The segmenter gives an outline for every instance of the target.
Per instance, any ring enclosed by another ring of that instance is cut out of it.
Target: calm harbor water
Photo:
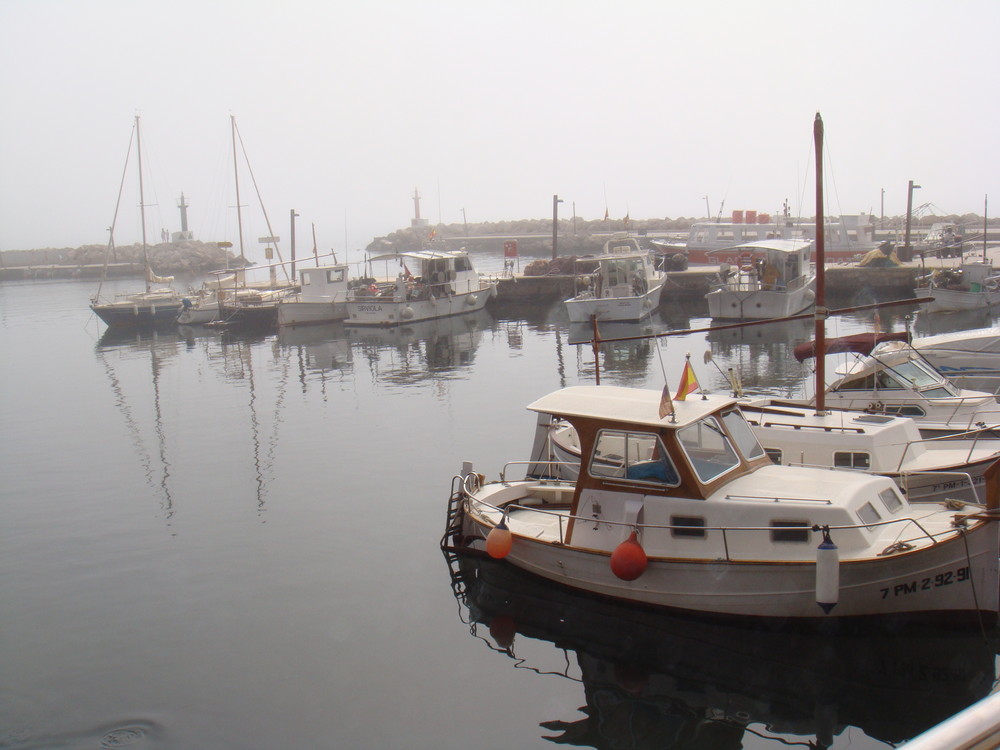
[[[447,558],[439,549],[450,479],[465,458],[489,475],[528,453],[535,419],[524,405],[559,386],[595,382],[594,356],[559,307],[464,317],[393,330],[364,331],[335,324],[246,338],[191,328],[153,335],[108,336],[86,305],[94,285],[77,281],[0,284],[0,748],[539,748],[562,744],[608,748],[886,748],[907,740],[986,694],[995,680],[996,643],[980,635],[942,632],[901,637],[790,636],[701,623],[600,603],[525,579],[501,565]],[[721,370],[737,366],[748,389],[794,395],[809,371],[791,357],[791,347],[811,334],[807,324],[605,345],[601,355],[601,382],[653,388],[676,384],[688,352],[703,387],[723,390]],[[661,330],[709,325],[700,304],[682,303],[659,312],[648,325]],[[920,320],[914,322],[919,333],[995,323],[988,318]],[[832,321],[830,335],[869,329],[867,317]],[[899,331],[905,309],[881,318]]]

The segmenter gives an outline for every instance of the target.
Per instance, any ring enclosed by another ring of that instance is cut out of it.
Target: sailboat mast
[[[231,114],[231,125],[234,172],[236,196],[236,204],[238,225],[239,239],[240,257],[245,259],[244,248],[244,243],[242,222],[241,215],[241,205],[239,184],[238,171],[238,164],[236,144],[236,131],[235,116]]]
[[[145,268],[145,286],[146,292],[150,292],[150,279],[151,271],[148,257],[145,218],[144,207],[145,209],[142,164],[142,153],[139,122],[140,118],[137,114],[135,117],[135,126],[137,154],[137,159],[139,176],[140,208],[142,239],[142,251]]]
[[[820,113],[817,113],[814,122],[814,135],[816,159],[816,214],[815,218],[816,244],[816,286],[815,309],[815,332],[816,374],[815,397],[817,415],[825,412],[825,321],[828,313],[825,303],[825,224],[823,194],[823,176],[822,161],[824,128]]]

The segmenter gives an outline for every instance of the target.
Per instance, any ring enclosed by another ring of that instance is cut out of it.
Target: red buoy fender
[[[644,550],[637,540],[637,534],[634,530],[628,538],[616,547],[611,556],[610,564],[612,572],[619,578],[626,581],[631,581],[640,577],[647,568],[648,560]]]

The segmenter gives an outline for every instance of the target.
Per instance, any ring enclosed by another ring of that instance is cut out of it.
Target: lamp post
[[[906,223],[905,226],[903,261],[908,261],[912,260],[912,249],[910,245],[911,227],[912,203],[913,190],[922,188],[920,185],[915,185],[912,179],[908,183]]]
[[[467,237],[468,235],[468,230],[466,214],[466,210],[467,209],[463,208],[461,210],[463,214],[463,218],[464,232]]]
[[[880,222],[879,227],[884,229],[884,200],[885,190],[883,187],[881,190],[881,199],[880,218]]]
[[[554,261],[557,256],[557,233],[558,211],[558,204],[563,202],[556,193],[553,196],[553,216],[552,239],[552,260]]]

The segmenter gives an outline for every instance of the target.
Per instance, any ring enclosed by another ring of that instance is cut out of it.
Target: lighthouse
[[[428,222],[427,220],[420,217],[420,196],[419,191],[416,187],[413,194],[414,208],[414,216],[411,222],[411,227],[418,227],[427,226]]]
[[[193,239],[193,233],[189,231],[188,227],[187,212],[188,205],[186,202],[184,194],[182,193],[178,202],[178,207],[180,211],[181,219],[181,231],[172,233],[170,241],[175,242]]]

